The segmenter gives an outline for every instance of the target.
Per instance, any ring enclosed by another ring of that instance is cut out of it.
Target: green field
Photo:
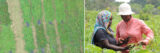
[[[130,53],[158,53],[160,52],[159,48],[160,50],[160,42],[158,41],[160,38],[159,33],[160,35],[159,29],[160,29],[159,25],[160,27],[159,19],[160,21],[160,16],[158,15],[149,15],[149,20],[144,20],[147,25],[153,30],[154,34],[154,38],[152,42],[148,45],[147,45],[146,49],[147,48],[146,50],[139,49],[135,49],[133,48]],[[85,53],[100,53],[102,52],[102,49],[98,47],[91,44],[91,40],[94,27],[96,16],[97,15],[99,11],[92,11],[86,10],[85,15],[86,13],[85,18]],[[116,29],[116,26],[118,23],[119,22],[122,20],[120,16],[119,15],[118,16],[116,12],[112,12],[113,16],[113,18],[111,27],[115,33]],[[116,53],[115,51],[107,49],[104,49],[103,51],[107,53]],[[139,14],[135,14],[132,16],[139,19]],[[136,46],[138,47],[134,47],[137,48],[141,48],[141,46]]]
[[[37,49],[37,52],[38,53],[58,53],[59,51],[58,47],[60,46],[58,44],[57,46],[57,36],[61,37],[60,38],[59,40],[61,44],[61,52],[64,53],[83,53],[83,39],[84,31],[83,33],[84,23],[84,13],[83,0],[44,0],[43,2],[40,0],[17,0],[20,2],[21,12],[22,10],[23,27],[22,31],[24,35],[23,39],[25,42],[25,47],[24,49],[29,53],[34,53],[34,50]],[[16,46],[15,35],[13,30],[11,30],[11,26],[12,22],[9,16],[8,9],[7,1],[5,0],[0,0],[1,5],[0,6],[0,53],[16,53]],[[55,27],[54,24],[54,20],[58,21],[57,22],[58,31],[59,35],[56,35]],[[47,48],[47,43],[50,46],[48,47]],[[35,44],[39,47],[37,48],[36,48]],[[34,34],[36,34],[36,37],[34,37]],[[38,40],[35,42],[33,41]],[[34,25],[34,30],[33,28]],[[36,44],[34,43],[38,43]]]
[[[10,27],[11,25],[11,21],[9,17],[8,8],[6,1],[7,0],[0,0],[1,5],[0,6],[0,53],[5,53],[14,52],[15,50],[15,46],[14,35]]]

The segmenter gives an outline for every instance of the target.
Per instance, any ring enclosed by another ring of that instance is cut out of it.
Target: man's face
[[[121,18],[126,22],[128,22],[130,20],[131,16],[132,15],[121,15]]]

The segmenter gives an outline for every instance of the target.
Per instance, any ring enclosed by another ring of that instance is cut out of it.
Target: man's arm
[[[141,30],[142,28],[142,34],[143,32],[146,36],[146,39],[141,42],[145,45],[147,45],[149,42],[150,41],[154,38],[154,35],[151,29],[142,21],[141,26],[142,24]]]

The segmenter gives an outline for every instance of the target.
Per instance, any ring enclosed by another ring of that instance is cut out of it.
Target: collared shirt
[[[144,43],[148,44],[149,40],[153,39],[154,35],[151,29],[145,24],[143,20],[140,20],[132,17],[128,22],[124,22],[123,20],[120,22],[119,23],[117,26],[116,31],[116,40],[118,40],[118,38],[124,39],[128,37],[132,37],[129,39],[128,45],[130,43],[137,43],[142,40],[145,40],[146,42]],[[143,39],[143,36],[141,35],[145,34],[147,36],[145,37],[147,38]]]

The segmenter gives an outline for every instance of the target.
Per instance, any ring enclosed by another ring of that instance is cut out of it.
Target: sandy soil
[[[62,49],[61,45],[60,36],[58,31],[58,27],[56,19],[55,19],[53,23],[54,23],[54,25],[56,33],[56,40],[58,47],[58,53],[62,53]]]
[[[47,29],[46,25],[45,16],[44,5],[43,0],[41,0],[42,6],[41,4],[42,10],[42,20],[44,32],[45,37],[47,41],[46,48],[46,53],[51,53],[50,47],[49,42],[50,44],[49,40],[49,36],[47,34]]]
[[[19,0],[7,0],[9,15],[10,13],[10,18],[12,21],[12,23],[11,28],[14,33],[15,37],[16,45],[16,53],[27,53],[27,51],[25,51],[25,42],[23,38],[24,36],[23,32],[22,34],[23,25],[22,12],[21,11],[20,4]]]

